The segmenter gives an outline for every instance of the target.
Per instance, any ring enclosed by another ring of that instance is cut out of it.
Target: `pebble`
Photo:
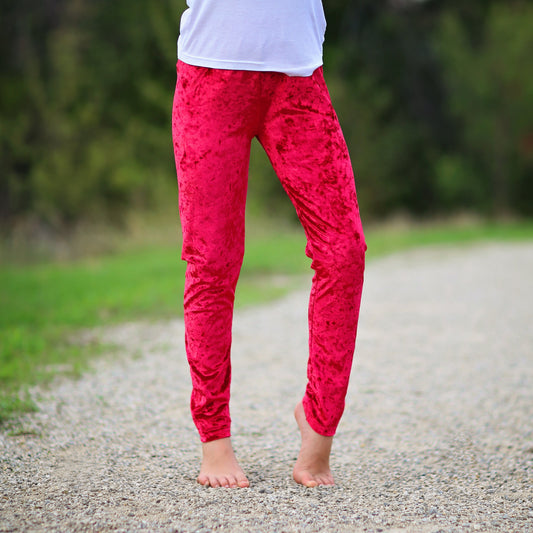
[[[200,457],[198,439],[188,411],[190,383],[183,345],[183,321],[177,320],[155,323],[132,323],[83,333],[84,338],[117,344],[121,350],[94,362],[94,368],[76,381],[59,380],[48,390],[34,390],[40,411],[21,418],[23,434],[0,432],[0,531],[64,532],[99,531],[209,532],[214,531],[448,533],[475,531],[516,533],[533,532],[533,429],[530,422],[533,395],[533,243],[493,244],[461,248],[429,248],[398,254],[368,263],[355,362],[345,413],[336,437],[331,460],[338,485],[309,490],[292,482],[291,470],[299,445],[291,409],[304,393],[307,351],[307,288],[267,305],[237,311],[234,324],[232,408],[234,446],[252,486],[244,490],[202,488],[195,483]]]

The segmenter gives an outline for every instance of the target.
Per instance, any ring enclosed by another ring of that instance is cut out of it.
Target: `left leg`
[[[282,77],[275,87],[259,138],[294,205],[307,237],[307,253],[312,260],[312,267],[315,271],[309,303],[309,346],[308,383],[302,404],[297,406],[295,414],[302,434],[302,449],[293,475],[297,481],[309,486],[334,483],[329,468],[329,454],[332,439],[343,412],[353,357],[363,280],[365,244],[357,201],[354,178],[348,151],[322,75],[322,69],[317,69],[312,77],[298,78]]]

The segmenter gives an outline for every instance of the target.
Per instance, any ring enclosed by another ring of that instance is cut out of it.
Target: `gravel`
[[[92,331],[89,336],[120,345],[122,352],[96,361],[92,370],[76,381],[59,380],[48,390],[35,391],[40,411],[22,418],[23,433],[0,433],[0,532],[109,531],[205,532],[212,531],[303,532],[331,531],[408,533],[469,532],[533,532],[533,243],[517,244],[488,244],[465,248],[435,248],[411,251],[371,262],[367,270],[356,359],[345,411],[334,445],[332,462],[338,485],[306,490],[292,482],[291,470],[300,444],[291,412],[305,387],[307,289],[270,304],[237,312],[234,327],[233,431],[235,448],[252,485],[249,489],[210,489],[195,484],[200,456],[199,442],[188,411],[190,384],[184,353],[182,322],[137,323]]]

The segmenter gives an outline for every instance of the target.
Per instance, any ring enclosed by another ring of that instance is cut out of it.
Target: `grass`
[[[27,390],[30,385],[45,383],[58,374],[78,375],[85,369],[90,358],[111,351],[113,347],[96,344],[83,344],[74,339],[81,329],[139,319],[164,319],[180,315],[185,265],[180,260],[177,244],[156,244],[124,248],[120,251],[69,261],[43,261],[27,264],[13,263],[0,266],[0,423],[34,407]],[[310,261],[304,256],[305,242],[302,232],[294,229],[278,231],[256,227],[248,240],[245,259],[237,296],[237,305],[243,306],[277,297],[293,287],[302,274],[309,272]],[[367,230],[368,259],[396,251],[431,244],[465,244],[489,240],[533,240],[533,223],[508,224],[429,225],[423,226],[376,228]]]
[[[397,227],[386,226],[367,231],[367,240],[369,247],[367,257],[370,259],[406,249],[431,245],[445,246],[449,245],[458,246],[491,241],[525,241],[533,239],[533,222],[486,223],[470,222],[463,223],[459,222],[453,223],[430,223],[417,225],[401,224]]]

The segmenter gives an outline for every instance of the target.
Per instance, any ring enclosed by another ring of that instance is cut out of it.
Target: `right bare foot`
[[[201,485],[214,487],[241,488],[249,487],[249,482],[237,461],[231,443],[230,438],[224,438],[204,443],[202,443],[203,458],[200,473],[197,480]]]

